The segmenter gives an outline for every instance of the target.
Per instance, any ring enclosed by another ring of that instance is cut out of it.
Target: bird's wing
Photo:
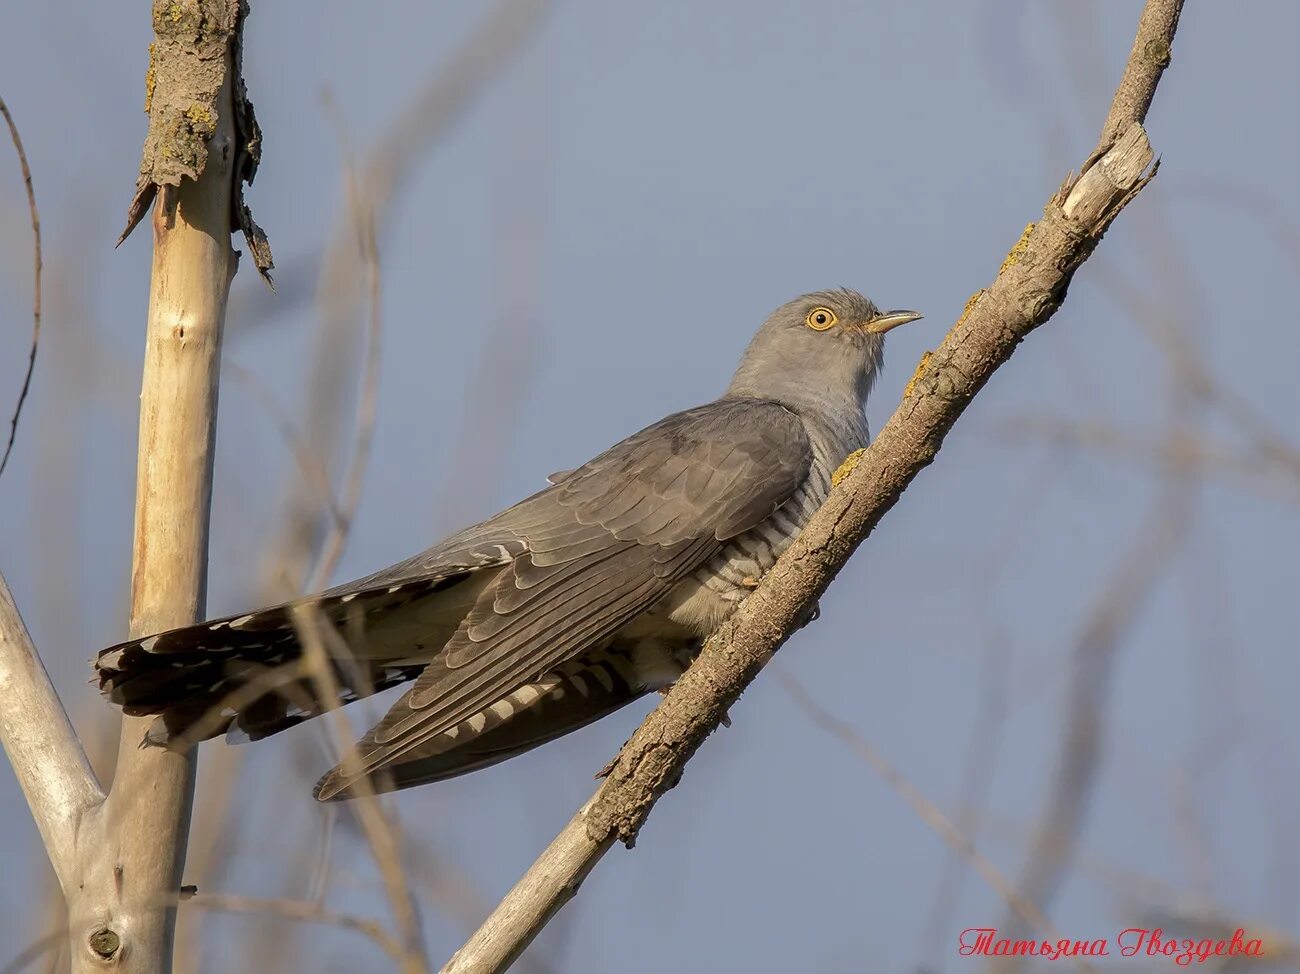
[[[442,652],[360,744],[360,764],[346,775],[337,767],[318,784],[317,795],[324,800],[347,788],[356,778],[389,764],[468,721],[474,732],[474,718],[516,690],[607,639],[653,605],[733,537],[761,523],[779,509],[805,481],[813,454],[801,418],[779,404],[764,400],[724,400],[668,417],[603,453],[553,486],[481,526],[521,538],[527,549],[493,577]]]

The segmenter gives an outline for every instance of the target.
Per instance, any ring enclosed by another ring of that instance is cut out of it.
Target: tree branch
[[[229,287],[238,263],[229,239],[233,228],[242,227],[259,270],[269,270],[269,248],[242,200],[241,184],[252,177],[260,138],[240,76],[240,38],[247,7],[244,0],[154,0],[150,70],[147,79],[150,126],[126,232],[152,207],[153,252],[140,411],[130,633],[139,637],[203,619],[220,355]],[[166,974],[171,970],[175,917],[192,809],[195,755],[141,746],[150,719],[125,717],[113,785],[106,800],[81,820],[73,881],[66,880],[73,971],[102,971],[107,964],[122,974]]]
[[[56,875],[66,889],[73,874],[78,824],[82,814],[105,799],[82,747],[38,655],[2,575],[0,578],[0,737],[33,814]]]
[[[1135,39],[1097,144],[1084,167],[1089,168],[1092,162],[1101,157],[1133,122],[1144,122],[1163,72],[1171,64],[1173,40],[1185,0],[1148,0],[1139,19]]]
[[[1141,125],[1168,58],[1182,0],[1148,0],[1126,70],[1096,150],[1077,180],[1069,180],[1047,203],[1042,220],[1027,227],[988,289],[977,292],[937,350],[923,357],[896,411],[868,449],[849,458],[836,476],[837,487],[757,589],[713,636],[693,664],[622,749],[603,784],[443,970],[443,974],[484,974],[505,970],[564,903],[617,838],[630,846],[657,799],[677,783],[688,760],[798,624],[844,564],[920,471],[934,459],[948,431],[974,397],[1025,336],[1052,316],[1063,300],[1074,272],[1089,256],[1114,218],[1154,174],[1151,149]]]

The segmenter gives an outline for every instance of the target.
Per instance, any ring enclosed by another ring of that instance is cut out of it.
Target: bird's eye
[[[810,311],[806,318],[807,326],[818,331],[823,331],[829,329],[837,323],[838,319],[835,313],[827,307],[817,307]]]

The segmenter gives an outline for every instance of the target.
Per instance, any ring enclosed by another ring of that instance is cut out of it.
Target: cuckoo
[[[552,476],[546,489],[404,561],[309,598],[131,640],[101,651],[95,662],[100,688],[130,715],[154,715],[145,743],[179,748],[224,732],[229,740],[257,740],[371,693],[408,682],[412,684],[358,744],[354,755],[321,778],[314,793],[322,801],[353,797],[364,779],[379,792],[436,781],[492,765],[590,723],[644,694],[670,685],[775,561],[826,497],[837,465],[869,440],[863,406],[882,363],[884,332],[921,316],[913,311],[883,311],[855,291],[840,289],[807,294],[773,311],[749,344],[725,393],[713,402],[671,415],[625,439],[578,468]],[[332,682],[310,672],[304,641],[328,664]],[[336,699],[321,699],[326,682],[337,683]]]

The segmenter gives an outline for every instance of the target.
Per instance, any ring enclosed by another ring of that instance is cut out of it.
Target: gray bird
[[[325,640],[343,703],[407,681],[415,682],[358,744],[358,761],[328,771],[314,791],[321,801],[353,797],[361,777],[381,792],[440,780],[497,763],[588,724],[644,694],[670,685],[785,549],[827,495],[836,466],[869,440],[863,406],[881,365],[884,332],[922,316],[912,311],[882,311],[851,289],[807,294],[775,310],[752,339],[726,392],[716,401],[666,417],[569,472],[554,475],[548,488],[396,565],[305,600],[338,634]],[[101,689],[129,714],[155,715],[146,743],[177,748],[225,731],[231,740],[261,739],[321,713],[337,703],[321,699],[301,666],[301,603],[289,603],[121,643],[100,652],[95,663]]]

